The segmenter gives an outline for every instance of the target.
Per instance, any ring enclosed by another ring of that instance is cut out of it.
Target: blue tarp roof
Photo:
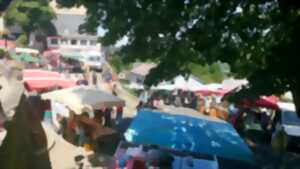
[[[253,155],[251,151],[233,127],[227,122],[219,120],[209,120],[207,117],[203,118],[203,115],[198,117],[173,113],[159,112],[145,109],[139,112],[136,118],[134,119],[129,128],[125,133],[125,137],[127,141],[139,144],[143,144],[158,145],[164,148],[180,151],[214,155],[224,158],[246,161],[247,162],[253,162]]]

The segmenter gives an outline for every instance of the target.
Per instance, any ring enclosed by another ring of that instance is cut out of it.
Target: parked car
[[[300,148],[300,119],[297,115],[295,111],[287,110],[282,110],[280,114],[279,115],[275,130],[273,134],[272,141],[272,143],[276,142],[276,141],[281,138],[279,136],[282,132],[283,134],[284,140],[285,140],[283,144],[289,150],[295,149],[296,148]]]
[[[83,57],[84,56],[81,60],[83,63],[91,69],[97,71],[102,71],[103,64],[106,62],[104,57],[102,53],[95,51],[91,51],[89,52],[83,53]]]

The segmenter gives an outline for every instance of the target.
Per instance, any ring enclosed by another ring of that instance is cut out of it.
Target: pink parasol
[[[279,107],[277,103],[279,99],[275,96],[270,96],[268,97],[262,97],[255,101],[256,106],[259,107],[263,107],[272,109],[277,110],[279,110]]]
[[[278,98],[276,96],[272,96],[268,97],[264,96],[259,98],[258,99],[253,101],[248,99],[244,99],[239,106],[247,108],[258,107],[266,108],[275,110],[279,110],[280,109],[277,103],[278,102]]]

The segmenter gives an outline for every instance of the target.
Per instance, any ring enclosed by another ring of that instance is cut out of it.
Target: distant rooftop
[[[57,14],[56,19],[52,21],[54,25],[56,30],[56,34],[61,36],[70,38],[74,37],[79,38],[89,39],[93,40],[98,38],[97,37],[96,35],[84,34],[80,34],[79,31],[79,26],[85,22],[85,15],[77,14]]]

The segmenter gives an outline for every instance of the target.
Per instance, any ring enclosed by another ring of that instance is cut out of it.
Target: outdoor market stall
[[[69,108],[75,112],[77,114],[81,114],[83,109],[84,110],[88,110],[92,111],[96,109],[100,109],[110,107],[108,108],[115,107],[121,107],[125,106],[125,101],[116,96],[93,87],[80,86],[76,86],[71,88],[53,91],[48,93],[42,94],[42,99],[47,100],[51,100],[64,104]]]
[[[2,48],[6,49],[4,48],[11,49],[15,49],[16,47],[16,45],[13,41],[9,40],[2,40],[1,38],[0,43],[0,48],[4,49]]]
[[[37,63],[41,62],[40,58],[37,57],[32,55],[33,54],[27,53],[21,53],[19,54],[13,54],[11,55],[13,59],[17,61],[29,63],[34,64],[32,63]]]
[[[98,88],[82,86],[77,86],[71,88],[58,90],[47,93],[41,95],[42,99],[47,100],[51,100],[51,102],[56,102],[66,106],[69,110],[69,117],[65,118],[67,125],[62,125],[62,128],[65,134],[65,139],[74,144],[79,145],[88,146],[88,149],[94,149],[100,146],[103,140],[103,136],[118,136],[117,132],[110,128],[111,115],[113,107],[121,107],[125,106],[125,101],[109,93],[99,90]],[[73,135],[80,135],[85,138],[77,140]],[[77,133],[76,130],[80,130],[82,132]],[[102,122],[104,116],[104,125]]]
[[[39,53],[39,51],[35,49],[27,48],[23,48],[17,47],[16,49],[15,47],[15,52],[19,54],[23,53],[30,54],[38,55]]]
[[[249,162],[253,162],[253,155],[251,151],[231,125],[225,121],[202,115],[196,111],[185,109],[170,109],[170,112],[150,110],[145,109],[140,111],[129,127],[125,134],[125,137],[127,141],[138,144],[157,145],[163,148],[170,149],[182,152],[189,152],[213,155],[224,158]]]
[[[37,69],[27,69],[23,71],[23,79],[25,87],[28,91],[41,91],[54,88],[67,88],[75,86],[76,84],[74,81],[64,78],[63,75],[57,72],[54,72]]]
[[[196,91],[204,87],[206,85],[204,85],[198,80],[193,76],[190,76],[190,77],[186,79],[185,77],[181,76],[176,76],[172,81],[164,82],[159,83],[157,86],[152,86],[151,89],[154,90],[175,90],[177,89],[189,91]]]

